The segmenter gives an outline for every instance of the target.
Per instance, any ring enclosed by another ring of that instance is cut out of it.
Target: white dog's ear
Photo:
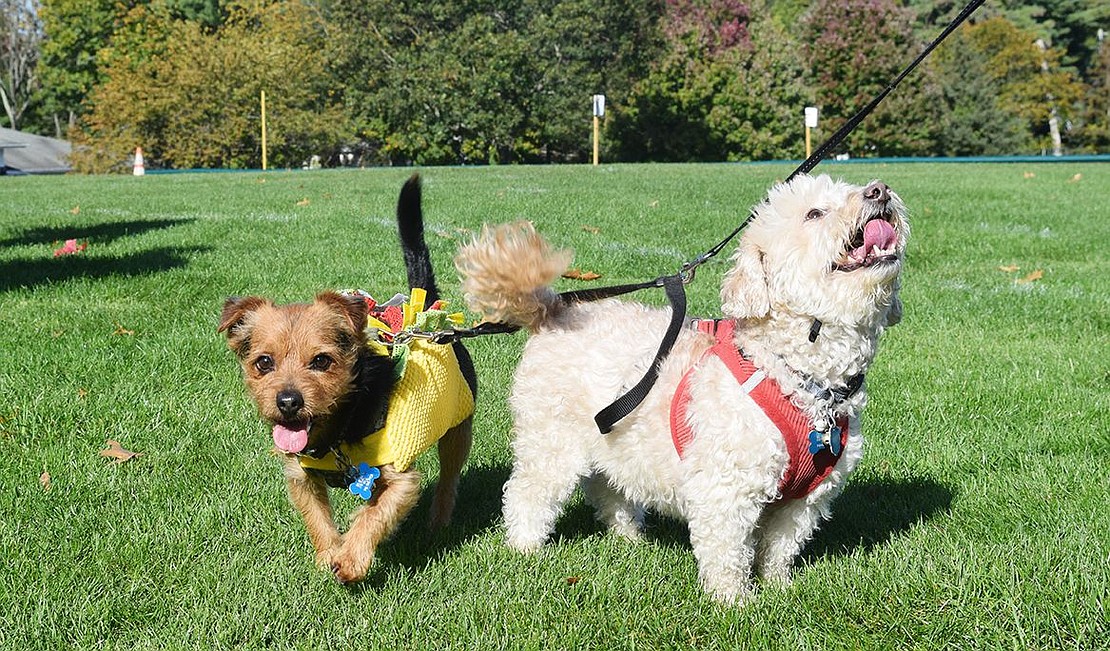
[[[896,325],[901,321],[903,314],[903,305],[896,290],[893,296],[891,305],[886,318],[885,326],[888,327]]]
[[[769,291],[763,263],[763,254],[754,244],[743,244],[733,256],[733,266],[724,277],[721,288],[722,311],[732,318],[756,318],[766,315],[770,309]]]

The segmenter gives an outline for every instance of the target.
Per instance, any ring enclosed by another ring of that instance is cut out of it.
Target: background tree
[[[1090,70],[1091,83],[1084,99],[1082,113],[1083,135],[1082,150],[1090,153],[1110,151],[1110,42],[1104,37],[1100,42]]]
[[[751,52],[745,56],[726,56],[717,64],[724,80],[706,119],[715,140],[725,143],[727,160],[756,160],[798,158],[804,157],[804,137],[803,108],[814,103],[813,91],[803,84],[803,66],[799,58],[793,55],[799,47],[789,33],[772,20],[758,20],[751,24]]]
[[[530,58],[537,71],[535,93],[536,97],[534,117],[538,130],[539,147],[543,161],[584,160],[589,156],[591,124],[590,96],[598,93],[606,95],[608,112],[617,111],[627,102],[636,81],[644,77],[663,45],[657,27],[663,4],[660,0],[570,0],[561,2],[537,1],[528,27]]]
[[[0,103],[3,107],[7,125],[15,130],[20,128],[22,119],[39,87],[37,70],[42,34],[42,26],[38,16],[37,0],[0,0]]]
[[[101,51],[105,80],[90,96],[91,111],[82,119],[74,159],[80,170],[97,171],[125,165],[136,146],[142,146],[149,165],[180,168],[199,167],[258,167],[261,159],[259,91],[267,91],[270,158],[274,166],[297,166],[314,153],[324,153],[350,138],[348,122],[331,90],[325,32],[316,12],[300,1],[274,3],[231,3],[226,20],[217,30],[207,32],[201,23],[173,18],[163,6],[137,7],[128,14],[109,47]]]
[[[1028,149],[1028,135],[1020,118],[1002,109],[999,99],[1001,83],[988,73],[988,61],[985,54],[974,48],[962,30],[955,33],[935,53],[934,66],[942,88],[943,104],[937,107],[944,126],[939,131],[934,153],[947,156],[1007,155]]]
[[[1038,36],[1033,32],[1021,29],[1004,17],[998,16],[969,26],[966,32],[968,40],[986,59],[986,73],[999,87],[999,107],[1024,121],[1032,143],[1029,153],[1051,149],[1052,145],[1049,139],[1049,120],[1055,114],[1062,124],[1076,116],[1078,107],[1086,90],[1075,74],[1060,65],[1061,52],[1055,48],[1042,48],[1038,46]]]
[[[617,0],[557,2],[553,0],[499,0],[460,2],[433,1],[337,0],[329,5],[333,21],[344,26],[346,97],[363,135],[384,160],[426,163],[468,163],[566,160],[582,156],[589,146],[588,96],[599,91],[619,97],[644,67],[651,53],[652,3]]]
[[[42,44],[40,71],[43,87],[43,112],[50,116],[55,137],[63,138],[83,112],[83,102],[92,90],[103,78],[98,65],[98,52],[107,46],[118,21],[126,11],[126,6],[117,4],[116,0],[41,0],[41,17],[45,38]]]
[[[718,114],[716,130],[710,124],[709,119],[718,96],[729,82],[730,75],[749,61],[753,50],[749,30],[749,6],[737,0],[667,0],[665,14],[660,25],[664,40],[664,51],[660,59],[647,75],[634,86],[627,104],[617,110],[609,131],[618,142],[617,155],[623,160],[635,161],[648,160],[686,161],[720,159],[726,148],[721,127],[731,119],[725,114]]]
[[[823,132],[832,133],[883,89],[920,50],[919,40],[914,36],[912,11],[900,7],[891,0],[832,0],[828,2],[814,2],[800,22],[799,31],[806,67],[805,84],[814,89],[821,114]],[[842,150],[856,156],[905,155],[921,152],[934,139],[935,123],[930,109],[938,103],[939,87],[926,68],[915,71],[915,78],[900,85],[843,143]]]

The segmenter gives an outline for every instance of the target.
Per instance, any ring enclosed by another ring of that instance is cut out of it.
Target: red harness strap
[[[715,335],[717,342],[705,355],[717,355],[733,374],[742,389],[748,393],[781,432],[791,460],[778,488],[782,499],[794,499],[804,497],[831,473],[841,454],[834,454],[827,446],[815,454],[809,452],[809,433],[814,430],[812,421],[784,395],[778,384],[742,356],[733,342],[734,321],[699,320],[695,323],[699,330]],[[686,446],[693,440],[693,431],[688,421],[687,410],[690,399],[689,386],[692,369],[681,380],[671,403],[670,422],[673,442],[679,457],[683,458]],[[840,429],[840,451],[846,446],[849,430],[848,417],[842,417],[835,423]]]

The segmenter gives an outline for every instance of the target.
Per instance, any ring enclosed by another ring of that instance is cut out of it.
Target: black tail
[[[429,305],[439,299],[429,252],[424,239],[423,217],[421,205],[421,182],[419,174],[413,174],[403,187],[400,194],[397,207],[397,216],[400,240],[410,288],[423,288],[427,293],[427,301]]]
[[[439,298],[429,252],[424,237],[423,217],[421,203],[421,183],[419,174],[413,174],[403,187],[398,200],[397,214],[400,242],[405,262],[409,288],[423,288],[426,292],[426,300],[428,307]],[[475,399],[477,399],[477,380],[473,361],[461,341],[455,341],[452,345],[462,372]]]

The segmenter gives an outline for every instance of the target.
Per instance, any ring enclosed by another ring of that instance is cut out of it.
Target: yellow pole
[[[265,172],[267,168],[267,141],[266,118],[266,98],[265,91],[261,90],[261,137],[262,159],[262,168]]]
[[[593,165],[596,166],[599,164],[599,118],[595,115],[593,118]]]
[[[806,160],[811,156],[811,128],[808,126],[806,126],[805,131],[805,138]]]

